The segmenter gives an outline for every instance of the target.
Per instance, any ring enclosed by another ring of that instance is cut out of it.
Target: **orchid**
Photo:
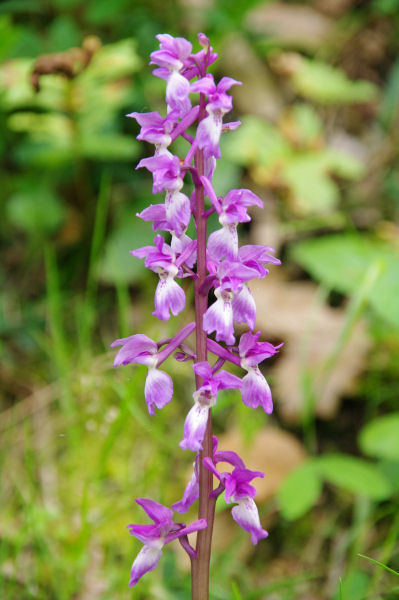
[[[137,139],[151,143],[155,145],[155,156],[160,155],[165,155],[172,157],[171,153],[167,149],[172,142],[171,133],[178,120],[178,110],[173,110],[164,118],[156,111],[148,113],[140,113],[134,112],[125,116],[136,119],[136,120],[141,126],[141,131],[137,138]]]
[[[177,275],[184,276],[180,268],[185,258],[190,256],[195,249],[195,242],[190,244],[190,248],[186,245],[178,259],[172,248],[164,242],[163,236],[157,235],[154,239],[155,247],[148,246],[132,251],[131,254],[136,257],[145,259],[145,266],[155,272],[159,274],[159,282],[155,294],[155,309],[153,315],[164,321],[169,320],[170,316],[170,311],[175,316],[181,312],[185,306],[185,295],[183,289],[174,281]]]
[[[234,504],[231,510],[232,518],[249,534],[254,545],[268,535],[261,525],[255,501],[256,489],[250,482],[264,473],[248,469],[235,451],[217,451],[217,438],[212,437],[212,411],[222,390],[240,390],[243,403],[254,409],[260,406],[269,414],[273,407],[270,389],[259,366],[262,361],[275,355],[280,348],[260,339],[260,332],[255,333],[256,309],[249,283],[269,274],[268,266],[281,264],[268,245],[239,245],[238,226],[251,220],[251,207],[263,208],[263,201],[249,189],[233,189],[218,197],[214,188],[213,177],[220,151],[220,140],[224,132],[236,130],[240,122],[223,122],[224,115],[232,109],[232,96],[226,92],[241,82],[225,76],[218,82],[206,70],[218,58],[205,34],[199,34],[200,50],[194,54],[191,42],[168,34],[158,34],[159,49],[151,53],[151,64],[157,66],[152,74],[166,81],[165,97],[166,103],[165,117],[160,112],[131,113],[127,116],[136,120],[141,129],[137,138],[154,145],[154,154],[141,160],[136,168],[146,168],[152,175],[152,192],[163,195],[163,200],[146,206],[137,216],[152,225],[155,234],[154,243],[131,251],[132,256],[144,260],[144,266],[159,276],[154,296],[154,317],[163,322],[183,313],[186,307],[186,289],[192,281],[194,289],[195,321],[185,325],[172,337],[156,341],[140,333],[116,340],[110,346],[121,346],[115,358],[114,366],[146,365],[148,371],[144,388],[144,397],[151,416],[171,402],[173,395],[173,380],[161,365],[171,356],[184,364],[192,362],[196,388],[192,394],[193,402],[185,418],[180,448],[195,453],[193,474],[180,500],[171,506],[176,512],[185,513],[199,499],[198,519],[189,525],[174,522],[172,510],[152,500],[141,498],[136,501],[152,520],[153,525],[128,525],[129,532],[145,544],[132,565],[130,586],[135,586],[144,574],[156,568],[164,546],[177,538],[190,557],[192,569],[192,600],[209,600],[209,564],[215,503],[218,495],[223,493],[227,504]],[[181,136],[190,144],[186,156],[180,157],[174,152],[173,143]],[[207,237],[207,219],[215,211],[221,227]],[[186,195],[183,190],[189,176],[195,189]],[[241,324],[245,329],[236,343],[235,322]],[[196,547],[192,547],[186,536],[197,531]],[[221,367],[234,364],[235,373]],[[195,332],[195,349],[188,338]],[[229,470],[221,470],[220,463],[227,463]],[[217,358],[212,364],[208,357],[208,352]],[[199,94],[199,102],[193,105],[194,94]],[[220,484],[213,490],[213,476]],[[205,208],[205,197],[210,201],[210,208]],[[188,234],[194,225],[196,235]],[[214,298],[207,300],[212,289]]]
[[[243,403],[250,407],[255,408],[261,405],[265,412],[269,414],[273,411],[272,397],[269,385],[259,369],[258,364],[265,359],[270,357],[277,353],[281,345],[276,347],[267,342],[258,342],[260,331],[254,335],[249,332],[242,335],[239,344],[239,352],[241,359],[241,366],[247,371],[247,375],[243,378],[241,391]]]
[[[200,519],[187,526],[181,523],[176,523],[172,521],[173,511],[166,507],[152,500],[139,497],[136,501],[153,521],[155,525],[136,525],[132,524],[128,526],[129,532],[142,542],[144,546],[136,558],[132,565],[129,586],[135,586],[141,577],[146,573],[155,569],[162,555],[162,548],[167,544],[176,539],[187,538],[188,534],[207,528],[205,519]]]
[[[181,448],[196,451],[202,449],[202,443],[205,432],[208,419],[209,411],[216,403],[218,390],[240,388],[242,383],[240,378],[226,371],[221,370],[214,375],[208,361],[204,361],[193,365],[194,372],[203,379],[203,383],[199,389],[193,394],[194,401],[194,405],[188,413],[184,426],[184,436],[182,442],[179,444]]]
[[[221,155],[219,145],[220,138],[222,130],[222,119],[224,115],[232,109],[232,97],[225,93],[234,85],[241,85],[241,82],[235,80],[229,77],[223,77],[216,86],[212,75],[208,74],[207,76],[199,80],[191,85],[191,92],[200,92],[208,95],[208,102],[206,108],[209,116],[202,120],[198,126],[196,140],[198,147],[204,151],[204,157],[213,156],[219,159]]]
[[[257,477],[264,477],[263,472],[246,469],[244,462],[234,451],[217,451],[218,439],[213,435],[213,458],[206,457],[203,461],[205,467],[219,479],[220,485],[211,493],[215,497],[224,491],[226,503],[236,503],[231,512],[234,519],[243,529],[251,534],[251,542],[256,545],[259,540],[269,535],[261,526],[258,511],[254,499],[256,495],[256,488],[248,482]],[[187,512],[190,507],[197,499],[199,494],[198,473],[198,466],[199,454],[197,454],[193,475],[185,490],[182,500],[173,505],[174,510],[183,513]],[[231,472],[222,472],[215,466],[219,463],[227,463],[234,468]]]

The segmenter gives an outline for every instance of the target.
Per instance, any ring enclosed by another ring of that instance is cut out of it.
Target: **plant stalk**
[[[212,458],[212,428],[211,411],[209,411],[208,421],[199,462],[199,510],[198,519],[207,519],[207,528],[197,533],[196,556],[191,560],[192,570],[192,600],[209,600],[209,571],[212,537],[215,506],[215,499],[208,497],[213,488],[213,474],[203,466],[203,458],[208,457]],[[195,219],[197,231],[197,277],[194,281],[196,325],[196,348],[197,362],[207,360],[206,334],[203,328],[203,316],[207,308],[207,295],[200,294],[200,288],[206,276],[206,234],[207,220],[204,216],[204,190],[201,184],[195,186]],[[202,150],[197,150],[194,159],[194,163],[199,177],[204,174],[204,158]],[[203,100],[201,97],[199,121],[205,113]],[[196,376],[196,385],[197,389],[202,385],[201,377]]]

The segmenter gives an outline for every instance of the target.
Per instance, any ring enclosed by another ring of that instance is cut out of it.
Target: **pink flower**
[[[146,573],[155,569],[157,566],[162,554],[162,548],[175,539],[184,537],[189,534],[206,528],[207,524],[206,519],[200,519],[187,526],[182,523],[176,523],[172,520],[173,512],[172,510],[152,500],[143,498],[139,498],[135,500],[144,510],[154,523],[153,525],[138,525],[132,524],[127,527],[130,533],[140,540],[144,545],[132,565],[130,578],[129,587],[135,586],[141,577]]]

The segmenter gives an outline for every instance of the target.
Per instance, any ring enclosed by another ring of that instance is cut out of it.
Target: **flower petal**
[[[157,351],[157,344],[152,340],[143,334],[138,334],[128,337],[115,340],[111,345],[111,347],[122,346],[122,347],[117,354],[114,360],[114,367],[122,365],[127,365],[133,362],[140,364],[149,364],[153,360],[153,356]]]
[[[205,118],[199,123],[196,136],[196,140],[199,148],[204,150],[204,157],[213,156],[216,158],[220,158],[221,154],[219,146],[220,138],[222,130],[222,116],[221,111],[215,111]]]
[[[150,547],[145,545],[140,551],[132,565],[130,579],[129,583],[129,587],[132,587],[136,585],[141,577],[146,573],[153,570],[157,567],[159,561],[162,554],[162,551],[159,549]]]
[[[266,380],[260,371],[258,367],[252,367],[243,378],[241,391],[243,404],[252,408],[257,408],[260,404],[267,414],[271,414],[273,410],[272,396],[270,388]]]
[[[172,505],[172,509],[180,513],[186,513],[194,502],[198,499],[199,495],[199,485],[197,473],[196,474],[195,469],[191,478],[184,491],[182,499]]]
[[[232,304],[234,319],[237,323],[246,323],[252,330],[255,326],[256,316],[256,306],[255,301],[250,291],[248,286],[244,283],[241,288],[234,296]]]
[[[218,295],[218,288],[215,292],[217,299],[206,311],[203,318],[203,329],[209,334],[216,330],[216,341],[224,341],[229,345],[233,345],[235,342],[233,322],[233,312],[231,300],[222,297],[220,291]]]
[[[170,75],[167,81],[166,92],[166,103],[173,109],[178,109],[180,117],[184,117],[191,109],[191,102],[188,95],[190,92],[190,85],[187,79],[176,70],[173,70]]]
[[[179,236],[185,231],[189,223],[191,215],[190,202],[188,197],[184,194],[178,191],[174,191],[166,193],[165,207],[166,205],[166,219],[171,229]]]
[[[157,286],[155,294],[155,310],[152,314],[161,320],[165,321],[169,320],[170,316],[169,311],[175,316],[184,310],[185,304],[185,295],[183,290],[174,280],[172,276],[169,275],[165,278],[161,278]]]
[[[155,413],[154,405],[159,409],[163,408],[172,399],[173,391],[173,382],[170,376],[165,372],[155,368],[149,368],[145,384],[145,397],[148,407],[149,414],[152,415]]]
[[[213,378],[217,383],[217,390],[228,389],[241,388],[242,384],[241,378],[224,370],[221,370],[214,375]]]
[[[202,443],[205,434],[210,406],[205,405],[195,402],[194,406],[192,407],[187,415],[184,425],[183,440],[178,444],[182,449],[186,449],[194,451],[202,450]]]
[[[159,523],[170,522],[173,515],[173,511],[167,507],[153,500],[145,498],[137,498],[136,503],[140,505],[146,513],[155,523]]]
[[[231,511],[234,519],[243,529],[251,534],[251,541],[255,546],[260,539],[268,537],[268,533],[261,526],[257,507],[253,499],[249,497],[247,497],[238,501],[238,505],[234,506]]]
[[[154,547],[159,548],[160,546],[159,540],[161,535],[160,526],[158,525],[140,525],[132,524],[126,527],[129,531],[130,535],[134,535],[138,539],[144,544],[148,545],[150,547]]]
[[[208,361],[202,361],[196,363],[192,365],[195,374],[202,378],[204,381],[208,381],[213,378],[212,377],[212,369]]]
[[[210,234],[207,244],[207,249],[213,257],[219,260],[223,258],[233,260],[237,257],[238,249],[238,241],[237,228],[235,224],[228,224],[230,225],[225,225],[220,229]]]
[[[207,527],[207,523],[206,519],[200,519],[182,528],[177,531],[169,533],[165,538],[164,545],[172,541],[177,538],[188,535],[188,534],[193,533],[206,528]]]

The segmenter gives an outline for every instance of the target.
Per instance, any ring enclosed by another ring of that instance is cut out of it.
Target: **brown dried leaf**
[[[306,5],[290,4],[279,2],[267,2],[258,6],[253,10],[248,13],[246,20],[247,25],[254,33],[273,35],[280,43],[308,48],[318,48],[321,43],[325,42],[331,33],[334,25],[333,20],[321,14],[310,6]]]
[[[274,387],[277,409],[283,418],[290,422],[297,422],[301,416],[306,398],[303,389],[304,376],[310,375],[315,402],[315,415],[325,419],[330,419],[336,414],[341,396],[351,391],[356,379],[362,372],[370,345],[370,340],[363,322],[358,322],[354,327],[349,340],[341,351],[330,372],[326,371],[326,366],[335,348],[346,319],[346,308],[331,308],[322,301],[316,285],[309,282],[289,282],[274,274],[265,280],[258,280],[250,286],[258,308],[257,327],[264,331],[265,337],[283,341],[285,345],[273,371],[275,378]]]
[[[239,80],[244,84],[233,89],[234,105],[242,114],[253,114],[271,120],[276,120],[280,114],[283,107],[281,93],[274,82],[266,64],[261,61],[254,52],[251,46],[244,38],[237,34],[232,34],[227,38],[221,60],[222,69],[232,77]]]
[[[306,453],[300,441],[290,433],[273,426],[268,426],[255,436],[250,445],[246,444],[240,431],[235,429],[220,436],[218,449],[231,450],[239,454],[248,468],[252,470],[259,470],[265,473],[264,479],[255,479],[254,484],[258,492],[256,498],[257,503],[261,503],[270,498],[274,497],[281,484],[288,474],[306,459]]]

